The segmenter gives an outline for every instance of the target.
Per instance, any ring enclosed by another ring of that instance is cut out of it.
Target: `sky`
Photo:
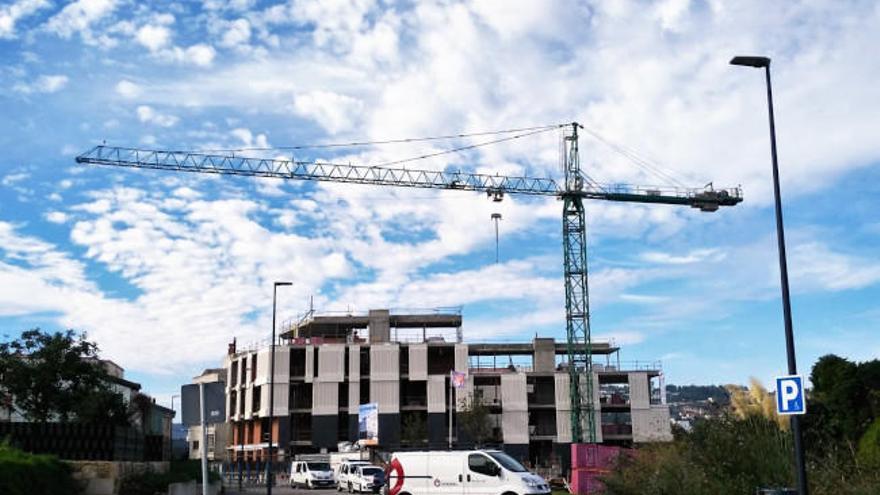
[[[399,2],[370,0],[145,2],[121,0],[0,0],[0,332],[11,338],[32,327],[81,330],[163,404],[203,368],[220,366],[228,341],[258,342],[271,332],[272,281],[294,282],[278,292],[278,320],[296,317],[313,304],[320,311],[461,307],[466,340],[529,340],[536,335],[565,338],[560,201],[509,195],[499,204],[483,194],[105,168],[75,164],[75,157],[98,144],[178,150],[265,148],[472,133],[577,121],[586,126],[579,143],[583,171],[600,182],[667,186],[669,175],[690,186],[743,187],[744,203],[710,214],[684,207],[591,201],[586,208],[593,338],[621,345],[620,361],[661,361],[668,384],[746,383],[751,375],[767,383],[786,371],[764,80],[761,71],[727,65],[734,54],[771,56],[797,356],[802,373],[827,352],[859,361],[880,357],[880,148],[876,143],[880,121],[880,4],[872,1],[548,1]],[[406,164],[410,167],[560,178],[560,133],[555,131]],[[387,145],[273,151],[278,157],[371,165],[486,141],[486,137]],[[497,265],[493,213],[502,213]]]

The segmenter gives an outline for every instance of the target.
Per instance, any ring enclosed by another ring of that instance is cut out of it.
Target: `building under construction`
[[[568,470],[571,438],[570,392],[566,344],[547,337],[520,343],[480,343],[463,341],[461,311],[450,310],[398,313],[387,310],[372,310],[364,314],[313,314],[287,325],[276,348],[274,410],[269,412],[269,383],[270,349],[268,345],[242,349],[231,345],[226,359],[228,418],[232,430],[227,461],[266,462],[270,431],[278,460],[298,454],[335,451],[339,442],[357,442],[359,405],[373,403],[378,404],[379,442],[381,449],[422,448],[447,448],[450,442],[449,405],[461,412],[468,399],[480,401],[487,408],[491,433],[485,443],[495,444],[533,466]],[[669,412],[663,391],[663,378],[659,363],[620,363],[619,349],[611,342],[593,342],[593,387],[597,440],[602,443],[622,445],[671,439]],[[471,442],[452,414],[452,444],[461,447]],[[466,372],[465,384],[457,389],[450,386],[450,371]]]

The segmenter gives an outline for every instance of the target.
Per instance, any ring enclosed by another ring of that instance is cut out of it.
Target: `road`
[[[334,489],[321,489],[311,490],[300,488],[295,489],[285,485],[274,486],[272,491],[273,495],[337,495],[339,493]],[[266,487],[264,486],[246,488],[242,491],[238,491],[236,486],[227,486],[225,493],[229,495],[261,495],[266,493]],[[348,492],[341,492],[344,494]]]

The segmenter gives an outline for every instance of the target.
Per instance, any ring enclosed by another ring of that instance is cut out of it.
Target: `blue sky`
[[[751,375],[767,382],[785,367],[762,74],[726,65],[735,53],[772,56],[796,337],[801,370],[829,351],[860,361],[880,356],[880,258],[880,169],[877,143],[880,59],[870,55],[880,44],[880,9],[875,2],[666,1],[542,2],[233,1],[171,2],[18,0],[0,2],[0,148],[0,325],[9,336],[34,326],[83,329],[144,388],[166,402],[182,382],[222,360],[226,342],[264,339],[271,325],[271,281],[291,280],[296,286],[278,293],[281,319],[305,310],[312,295],[319,310],[463,306],[465,335],[470,341],[564,335],[560,204],[554,199],[508,197],[498,205],[479,194],[173,174],[76,166],[74,156],[97,144],[179,149],[264,147],[424,136],[579,121],[587,128],[650,159],[691,185],[743,186],[745,203],[710,215],[686,208],[593,202],[588,206],[590,277],[594,335],[622,345],[622,360],[662,360],[669,383],[744,383]],[[551,133],[423,162],[419,167],[559,177],[559,134]],[[582,167],[597,180],[652,185],[659,179],[587,135],[581,141]],[[296,157],[373,164],[474,142],[460,141],[296,152]],[[494,264],[493,212],[501,212],[501,264]]]

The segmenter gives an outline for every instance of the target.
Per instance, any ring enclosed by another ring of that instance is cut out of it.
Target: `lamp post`
[[[495,261],[497,265],[499,262],[499,231],[498,222],[502,219],[502,215],[499,213],[492,213],[491,218],[494,222],[495,226],[496,248],[496,259]]]
[[[776,225],[783,306],[786,348],[789,375],[797,375],[789,289],[780,188],[779,179],[775,125],[770,72],[771,58],[760,56],[737,56],[730,60],[731,65],[759,68],[765,68],[766,85],[768,106],[774,192]],[[799,495],[807,495],[808,491],[802,434],[799,415],[792,415],[790,419],[795,451],[798,491]]]
[[[269,402],[269,434],[268,451],[267,474],[267,495],[271,495],[274,482],[273,463],[274,462],[272,432],[273,415],[274,411],[274,385],[275,363],[275,337],[277,288],[280,286],[291,286],[292,282],[274,282],[273,289],[272,334],[270,357],[270,374],[269,383],[270,387]]]

